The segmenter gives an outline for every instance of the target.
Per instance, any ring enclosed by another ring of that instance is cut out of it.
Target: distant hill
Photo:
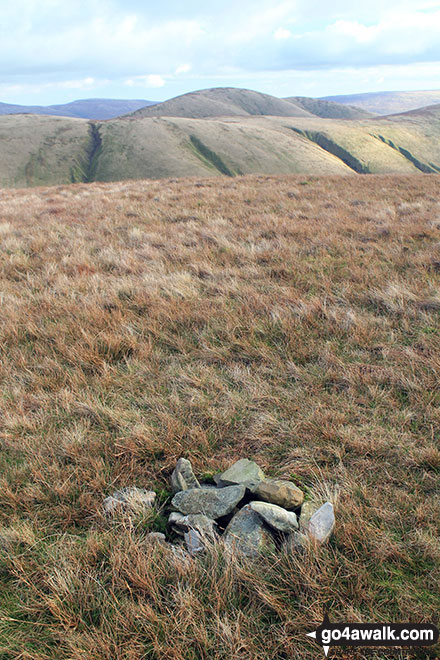
[[[297,106],[314,115],[323,118],[346,119],[362,119],[374,117],[375,114],[359,107],[322,99],[309,98],[309,97],[294,96],[284,99],[293,103]]]
[[[407,111],[383,116],[379,117],[381,119],[389,119],[394,121],[403,120],[409,120],[412,118],[420,118],[424,120],[430,118],[433,120],[438,122],[440,119],[440,103],[436,103],[425,107],[422,107]]]
[[[104,99],[85,99],[71,102],[66,104],[43,106],[27,106],[12,104],[0,103],[0,115],[17,114],[32,114],[69,117],[102,120],[109,119],[132,112],[145,106],[149,106],[155,103],[145,100],[126,100]]]
[[[134,112],[131,116],[135,118],[146,117],[168,117],[204,118],[213,117],[267,115],[278,116],[310,116],[309,112],[289,101],[246,89],[228,88],[215,88],[188,93],[158,104],[153,107],[147,107]]]
[[[396,114],[435,104],[440,103],[440,90],[431,90],[429,91],[411,91],[381,92],[333,96],[323,97],[323,100],[333,101],[342,104],[354,105],[364,110],[381,115]]]

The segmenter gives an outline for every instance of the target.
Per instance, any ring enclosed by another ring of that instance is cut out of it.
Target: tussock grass
[[[0,193],[0,657],[5,660],[88,659],[315,659],[320,650],[306,636],[328,608],[333,621],[439,621],[439,324],[440,201],[437,176],[414,177],[256,177],[64,186]],[[262,556],[258,561],[228,560],[220,544],[212,546],[205,557],[186,561],[168,549],[146,544],[146,532],[164,527],[163,515],[109,523],[101,513],[102,499],[116,488],[131,485],[157,490],[162,508],[168,499],[168,476],[181,454],[191,459],[197,474],[210,475],[245,455],[258,461],[269,475],[293,478],[316,501],[330,497],[336,504],[337,527],[329,545],[302,556]],[[336,657],[385,659],[385,652],[348,651]],[[398,658],[438,657],[438,650],[391,652]]]

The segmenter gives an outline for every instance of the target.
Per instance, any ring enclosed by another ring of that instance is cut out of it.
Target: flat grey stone
[[[265,527],[264,523],[260,515],[253,511],[250,505],[246,505],[232,518],[225,531],[223,538],[227,548],[238,553],[242,553],[250,557],[256,556],[264,549],[274,549],[274,543],[272,537]]]
[[[173,493],[176,493],[183,490],[187,490],[201,487],[193,472],[191,462],[184,458],[180,458],[177,462],[176,466],[171,476],[171,485]]]
[[[334,528],[335,524],[334,508],[330,502],[326,502],[311,517],[308,525],[307,532],[309,538],[321,544],[326,542],[329,538]]]
[[[141,512],[152,508],[156,497],[156,492],[138,488],[134,487],[127,487],[115,492],[104,500],[103,505],[104,512],[108,515],[113,515],[119,512],[141,513]]]
[[[304,493],[293,483],[287,480],[275,479],[260,482],[254,492],[255,496],[260,499],[282,507],[288,510],[292,510],[297,508],[302,504],[304,497]]]
[[[277,530],[288,533],[298,529],[298,523],[296,514],[285,509],[277,505],[265,502],[255,501],[250,503],[251,509],[260,515],[267,524]]]
[[[179,513],[177,518],[171,513],[170,520],[173,515],[173,529],[182,530],[177,533],[182,533],[194,529],[199,532],[202,536],[206,536],[212,538],[215,536],[216,524],[214,520],[209,518],[203,514],[189,514],[185,516]]]
[[[264,471],[253,461],[245,458],[238,461],[220,475],[216,475],[216,482],[219,487],[237,484],[244,484],[252,493],[260,482],[265,479]]]
[[[244,485],[236,485],[217,489],[199,488],[178,492],[173,498],[171,502],[172,508],[186,515],[191,514],[202,513],[214,520],[230,513],[240,501],[243,497],[246,489]]]
[[[189,529],[189,531],[184,533],[184,539],[185,545],[188,551],[191,555],[195,555],[201,552],[203,552],[205,548],[203,543],[202,538],[198,531],[194,529]]]

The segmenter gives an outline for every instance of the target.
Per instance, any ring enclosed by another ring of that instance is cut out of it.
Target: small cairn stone
[[[177,493],[177,492],[201,487],[193,472],[192,466],[190,461],[184,458],[180,458],[177,462],[176,466],[171,476],[171,485],[173,493]]]
[[[221,487],[238,484],[243,484],[250,492],[254,492],[260,482],[264,480],[265,476],[263,470],[253,461],[245,458],[238,461],[221,474],[217,476],[216,481],[217,485]]]
[[[172,508],[177,511],[186,515],[191,514],[204,513],[207,517],[215,520],[231,513],[239,502],[243,499],[246,489],[244,485],[236,485],[223,488],[213,489],[203,487],[179,492],[173,497],[171,504]]]
[[[262,481],[256,488],[254,493],[257,498],[270,503],[275,504],[287,510],[293,510],[301,506],[304,499],[304,494],[296,485],[289,481],[275,479]]]
[[[288,511],[277,505],[265,502],[253,501],[249,505],[253,511],[260,515],[266,524],[277,530],[285,533],[289,533],[298,530],[298,522],[295,513]]]
[[[147,543],[158,544],[165,544],[166,542],[166,538],[165,534],[158,532],[151,532],[146,535],[145,540]]]
[[[173,530],[182,535],[191,529],[196,530],[199,534],[210,538],[214,538],[216,533],[216,522],[203,514],[192,514],[184,515],[174,512],[170,514],[168,522],[173,525]]]
[[[199,553],[204,551],[205,547],[203,542],[202,537],[196,529],[190,529],[184,533],[184,540],[187,551],[188,550],[189,554],[193,556]]]
[[[266,528],[260,515],[253,510],[250,505],[245,505],[231,520],[226,528],[224,535],[225,546],[232,551],[243,554],[250,557],[256,557],[263,549],[274,549],[274,542],[270,534]]]
[[[307,529],[307,534],[312,540],[321,544],[325,543],[329,538],[335,526],[335,518],[333,505],[330,502],[326,502],[314,513],[310,519]]]
[[[299,553],[303,553],[305,549],[309,544],[309,540],[307,536],[301,532],[295,531],[288,535],[288,536],[282,547],[286,552],[295,554]]]
[[[315,504],[311,499],[302,503],[300,516],[299,521],[300,528],[302,532],[307,533],[308,525],[312,516],[318,509],[319,505]]]
[[[156,492],[141,489],[134,486],[132,487],[127,487],[115,492],[104,500],[103,507],[105,514],[111,516],[119,512],[126,512],[136,514],[151,509],[156,499]]]

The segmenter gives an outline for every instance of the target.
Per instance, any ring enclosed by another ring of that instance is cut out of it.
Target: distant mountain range
[[[69,117],[102,120],[109,119],[135,111],[142,107],[153,104],[153,102],[145,100],[127,100],[105,99],[84,99],[65,104],[45,106],[28,106],[0,103],[0,115],[17,114],[32,114]]]
[[[216,88],[183,95],[162,103],[140,108],[124,116],[102,121],[67,117],[18,114],[0,117],[0,187],[17,187],[86,182],[189,176],[232,176],[255,173],[265,174],[344,175],[401,173],[405,174],[440,173],[440,104],[389,116],[379,116],[346,104],[301,97],[281,99],[249,90],[230,88]]]
[[[406,91],[366,93],[360,94],[324,97],[323,100],[327,100],[343,104],[350,104],[367,111],[381,115],[400,113],[431,105],[440,103],[440,90],[432,90],[430,91]]]
[[[319,99],[299,96],[294,96],[283,99],[249,90],[240,90],[236,88],[216,88],[191,92],[159,103],[145,100],[91,99],[78,100],[64,104],[44,106],[27,106],[14,104],[0,103],[0,115],[15,114],[32,114],[68,117],[96,120],[105,120],[135,113],[137,117],[172,116],[195,118],[230,116],[264,115],[281,116],[317,116],[323,118],[346,119],[361,119],[370,118],[375,115],[385,115],[399,113],[434,104],[440,103],[440,90],[407,92],[383,92],[323,97]]]

